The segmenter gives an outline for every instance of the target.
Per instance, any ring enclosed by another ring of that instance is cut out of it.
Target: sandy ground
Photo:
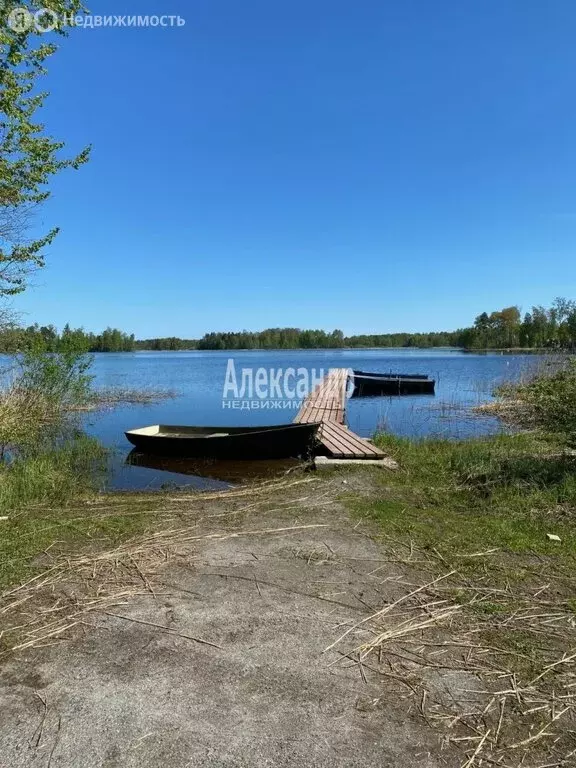
[[[150,578],[152,591],[91,615],[80,633],[56,645],[19,652],[0,668],[0,765],[4,768],[50,768],[219,766],[232,768],[265,766],[430,768],[461,765],[451,750],[440,750],[439,736],[419,715],[417,706],[387,688],[387,680],[343,658],[338,650],[323,651],[340,636],[347,622],[359,620],[406,590],[395,581],[401,571],[386,561],[365,524],[360,525],[335,504],[273,513],[258,510],[240,523],[240,531],[300,525],[324,526],[265,535],[255,534],[221,540],[205,540],[181,546]]]

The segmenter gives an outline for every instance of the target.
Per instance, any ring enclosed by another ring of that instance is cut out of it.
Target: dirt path
[[[86,615],[72,637],[46,648],[28,648],[13,656],[0,670],[0,766],[58,768],[193,766],[361,766],[365,768],[431,768],[461,765],[450,749],[441,751],[438,735],[419,714],[417,703],[386,678],[345,658],[335,649],[324,652],[349,625],[405,593],[406,567],[387,562],[367,527],[350,518],[332,499],[273,512],[258,508],[226,528],[242,535],[183,541],[163,549],[165,564],[137,568],[148,588]],[[249,534],[250,532],[285,528],[294,530]],[[208,530],[204,522],[197,529],[202,536]]]

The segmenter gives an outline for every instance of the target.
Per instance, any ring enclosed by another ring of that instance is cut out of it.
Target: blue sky
[[[51,93],[43,117],[48,130],[75,151],[92,142],[92,161],[78,172],[66,172],[55,181],[53,198],[37,216],[38,229],[58,224],[63,228],[32,288],[14,303],[27,322],[81,325],[95,331],[110,323],[142,337],[172,335],[195,337],[207,331],[278,326],[341,328],[347,333],[447,329],[469,324],[477,313],[518,302],[524,308],[563,295],[576,298],[576,45],[576,4],[571,0],[434,0],[291,0],[287,2],[220,0],[117,0],[90,4],[93,14],[179,14],[187,20],[181,28],[110,28],[73,30],[51,62],[47,85]]]

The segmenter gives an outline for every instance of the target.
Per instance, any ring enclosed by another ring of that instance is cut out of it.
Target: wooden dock
[[[333,369],[306,399],[294,420],[295,423],[321,423],[318,435],[319,439],[328,456],[337,459],[346,459],[369,460],[382,459],[386,456],[369,441],[358,436],[345,425],[345,406],[348,369]]]

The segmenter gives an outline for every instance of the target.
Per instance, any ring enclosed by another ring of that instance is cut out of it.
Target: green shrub
[[[88,399],[93,377],[87,373],[93,361],[92,355],[87,354],[85,346],[72,343],[57,353],[47,352],[41,347],[30,350],[21,356],[21,372],[16,384],[19,389],[37,394],[50,402],[53,409],[64,411],[84,404]]]
[[[549,375],[541,375],[516,390],[516,395],[530,407],[538,424],[548,430],[569,435],[573,440],[576,435],[576,361],[571,360],[564,368]]]
[[[0,393],[0,506],[1,510],[22,508],[29,504],[45,503],[62,505],[69,499],[92,486],[97,468],[103,466],[104,450],[97,442],[79,432],[74,411],[89,400],[92,377],[87,373],[92,360],[84,349],[72,343],[61,352],[52,354],[39,346],[27,352],[19,358],[19,370],[8,389]]]
[[[92,379],[88,372],[92,359],[83,348],[71,345],[61,353],[48,353],[41,346],[30,350],[19,358],[19,370],[9,387],[0,393],[0,459],[22,455],[40,448],[44,450],[60,438],[61,434],[70,428],[71,414],[89,400],[91,392],[90,386]]]

